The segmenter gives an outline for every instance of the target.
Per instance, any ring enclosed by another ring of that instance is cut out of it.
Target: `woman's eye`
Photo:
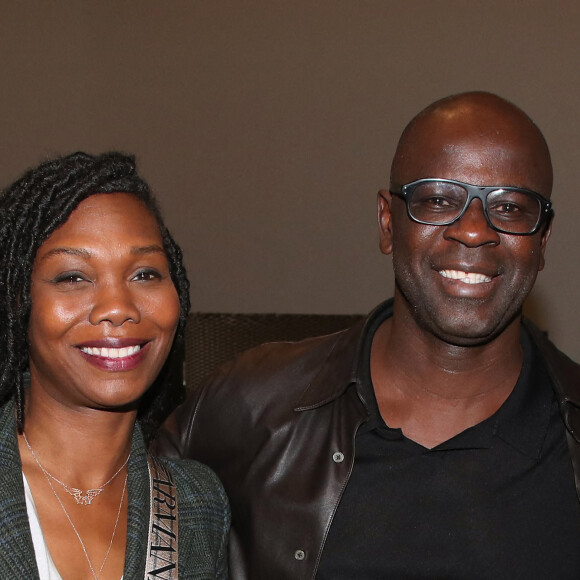
[[[162,278],[161,274],[157,270],[147,269],[146,270],[142,270],[137,273],[133,278],[134,281],[149,281],[158,280]]]
[[[77,284],[84,281],[85,279],[83,276],[77,273],[64,273],[55,277],[52,281],[54,284],[67,285],[72,285]]]

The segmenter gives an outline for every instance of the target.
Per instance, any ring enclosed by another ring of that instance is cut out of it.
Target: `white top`
[[[44,537],[32,493],[26,477],[23,472],[23,477],[27,512],[35,553],[36,562],[39,573],[40,580],[62,580],[62,578],[53,562]]]
[[[40,580],[63,580],[51,557],[50,553],[43,534],[34,500],[27,478],[23,472],[23,478],[28,519],[32,537],[38,571]],[[124,580],[122,575],[120,580]]]

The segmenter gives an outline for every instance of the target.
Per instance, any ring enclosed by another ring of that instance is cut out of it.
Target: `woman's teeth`
[[[135,345],[127,347],[119,348],[109,348],[87,347],[81,347],[81,350],[85,353],[92,356],[97,356],[105,358],[124,358],[133,355],[141,349],[141,345]]]

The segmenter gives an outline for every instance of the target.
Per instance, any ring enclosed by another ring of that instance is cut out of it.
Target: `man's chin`
[[[521,304],[517,306],[518,300],[512,300],[510,304],[506,304],[507,300],[498,299],[483,299],[459,297],[443,297],[433,289],[431,293],[427,292],[412,294],[407,298],[397,284],[395,296],[395,314],[397,307],[407,311],[407,314],[425,334],[453,346],[470,347],[484,345],[498,337],[513,321],[521,316]]]
[[[465,347],[471,347],[482,346],[492,341],[504,332],[509,325],[516,319],[520,317],[521,311],[511,314],[506,313],[504,317],[480,317],[470,317],[460,314],[461,318],[455,317],[443,320],[438,317],[428,320],[418,321],[423,328],[442,341],[452,346]]]

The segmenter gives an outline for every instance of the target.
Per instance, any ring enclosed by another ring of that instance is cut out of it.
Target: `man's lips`
[[[438,271],[440,275],[446,278],[457,280],[466,284],[478,284],[487,283],[492,281],[492,277],[488,275],[482,273],[476,272],[468,272],[460,270],[450,269],[442,269]]]

